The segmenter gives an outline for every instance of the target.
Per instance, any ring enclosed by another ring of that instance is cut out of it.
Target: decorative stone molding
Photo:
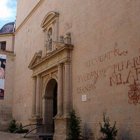
[[[54,22],[59,15],[59,13],[51,11],[51,12],[48,13],[44,18],[41,24],[41,27],[44,29],[42,30],[46,30],[47,27]]]
[[[54,89],[54,87],[48,86],[48,85],[51,80],[55,80],[57,84],[57,95],[56,93],[57,101],[57,111],[55,115],[51,120],[51,122],[54,118],[55,129],[54,136],[54,140],[58,139],[58,138],[61,132],[63,140],[66,138],[68,114],[71,108],[71,79],[71,64],[72,56],[71,54],[73,49],[73,45],[71,45],[71,41],[70,34],[68,34],[66,40],[66,42],[62,43],[58,43],[56,44],[57,48],[44,56],[42,56],[42,52],[40,51],[36,53],[35,54],[32,59],[28,67],[33,71],[33,77],[36,77],[34,83],[35,90],[33,91],[34,96],[33,97],[34,99],[33,104],[35,108],[33,106],[33,114],[36,114],[39,118],[43,118],[42,121],[44,124],[48,123],[46,120],[46,116],[50,118],[48,110],[49,110],[53,109],[51,104],[53,101],[54,97],[48,93],[52,93],[51,89]],[[62,124],[63,129],[59,124],[60,120]],[[47,111],[46,105],[48,105],[50,108],[49,107]],[[52,127],[51,123],[50,125],[49,123],[49,127]],[[36,119],[37,123],[38,119]],[[49,87],[50,89],[47,88]]]
[[[71,61],[70,54],[70,53],[73,48],[73,46],[68,44],[66,44],[62,47],[57,47],[60,48],[54,51],[48,55],[44,56],[45,57],[40,57],[42,56],[41,53],[42,52],[35,53],[35,54],[30,63],[28,67],[29,67],[29,69],[33,70],[33,75],[37,75],[37,74],[45,72],[45,71],[54,68],[52,67],[57,67],[59,63],[65,63],[67,61]]]
[[[42,51],[38,51],[40,52],[36,52],[33,57],[28,67],[29,69],[33,69],[31,68],[38,63],[41,59],[42,55]]]
[[[33,8],[26,17],[24,20],[23,18],[23,20],[17,28],[16,26],[16,30],[15,33],[17,33],[21,28],[22,30],[22,28],[26,23],[35,13],[38,8],[42,5],[45,0],[39,0],[37,4],[36,4],[34,8],[33,6]]]
[[[46,53],[48,54],[55,50],[56,48],[56,42],[58,42],[58,35],[59,37],[58,32],[59,27],[57,26],[59,26],[58,21],[59,23],[58,17],[59,19],[59,14],[56,12],[51,11],[51,12],[48,13],[44,18],[41,24],[41,26],[44,32],[44,39],[45,43],[44,41],[44,46],[46,49]]]

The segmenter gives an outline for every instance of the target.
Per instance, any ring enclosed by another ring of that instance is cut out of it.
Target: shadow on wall
[[[118,138],[118,140],[133,140],[130,128],[126,128],[128,127],[119,129]],[[95,138],[91,128],[89,128],[88,124],[85,123],[83,129],[83,135],[82,133],[83,137],[83,140],[95,140]]]
[[[93,133],[91,128],[89,128],[88,124],[85,123],[83,127],[83,135],[82,133],[83,137],[83,140],[95,140],[94,135],[94,133]]]
[[[133,140],[130,128],[128,126],[127,128],[127,124],[125,128],[123,128],[119,129],[119,134],[118,139],[121,140]]]

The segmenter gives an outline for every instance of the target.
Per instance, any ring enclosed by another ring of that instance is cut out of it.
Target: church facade
[[[40,123],[46,126],[41,133],[51,133],[54,140],[66,140],[68,128],[69,113],[73,108],[81,120],[82,135],[85,139],[96,140],[101,136],[99,122],[102,122],[104,113],[109,117],[112,124],[116,121],[116,125],[118,132],[117,136],[119,140],[139,140],[140,134],[140,47],[140,19],[138,18],[140,2],[139,0],[134,1],[130,0],[122,1],[103,0],[99,1],[95,0],[80,1],[74,0],[69,1],[43,0],[19,0],[17,7],[17,15],[15,32],[11,34],[0,34],[0,41],[3,36],[5,38],[11,36],[12,43],[10,52],[4,51],[0,53],[7,56],[5,78],[5,91],[4,98],[0,100],[0,107],[9,106],[9,116],[24,124],[29,124]],[[12,66],[12,71],[10,71],[8,66]],[[9,82],[6,80],[9,76]]]

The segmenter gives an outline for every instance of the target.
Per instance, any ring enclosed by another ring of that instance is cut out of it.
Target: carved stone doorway
[[[70,44],[57,44],[57,49],[50,53],[43,56],[42,51],[35,53],[29,65],[29,67],[33,72],[32,76],[33,80],[33,99],[31,123],[42,123],[44,127],[43,126],[43,131],[41,128],[41,133],[45,133],[43,134],[49,133],[53,134],[53,140],[66,140],[67,138],[67,128],[69,113],[72,107],[72,97],[71,90],[72,82],[71,75],[72,67],[71,63],[72,59],[72,54],[73,46]]]
[[[44,121],[45,127],[44,129],[45,133],[52,133],[53,135],[55,128],[54,118],[57,114],[57,81],[54,79],[50,79],[52,80],[48,80],[50,81],[48,82],[46,87],[44,101],[45,99],[44,106]]]

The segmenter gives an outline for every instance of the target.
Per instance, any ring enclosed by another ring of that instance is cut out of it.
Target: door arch
[[[48,133],[54,133],[55,126],[54,125],[54,117],[56,116],[57,112],[57,87],[58,85],[56,80],[55,79],[51,79],[51,81],[50,79],[46,86],[45,93],[45,97],[44,112],[44,122],[46,127],[45,130]]]

